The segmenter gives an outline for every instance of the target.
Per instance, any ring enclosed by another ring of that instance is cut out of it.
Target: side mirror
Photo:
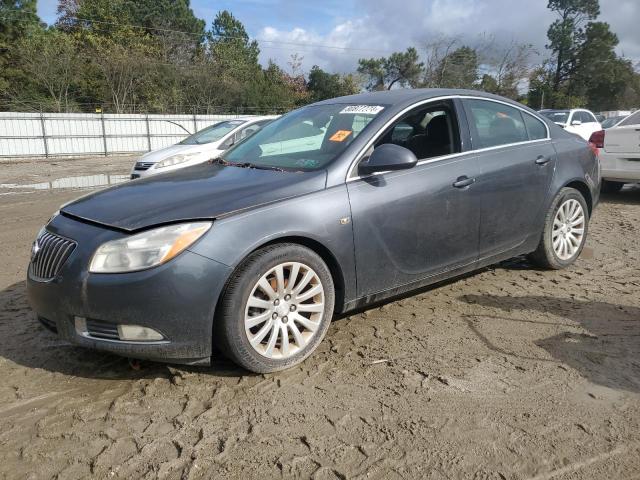
[[[578,120],[573,120],[571,123],[572,126],[578,126],[582,125],[582,121]]]
[[[360,163],[358,171],[362,174],[369,174],[379,172],[408,169],[414,167],[418,161],[414,153],[409,149],[393,144],[383,144],[376,148],[370,156],[367,161]]]

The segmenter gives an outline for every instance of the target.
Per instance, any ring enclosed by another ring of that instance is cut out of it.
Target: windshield
[[[623,119],[626,117],[620,116],[617,117],[612,117],[604,120],[601,124],[602,128],[605,129],[613,127]]]
[[[567,122],[570,111],[566,111],[555,111],[539,112],[543,115],[552,121],[556,123],[561,123],[563,124]]]
[[[205,128],[192,135],[182,140],[179,144],[184,145],[206,144],[218,141],[224,137],[227,134],[245,122],[244,120],[234,120],[232,121],[224,121]]]
[[[289,170],[315,170],[323,168],[342,153],[364,129],[385,107],[377,105],[362,105],[332,104],[330,105],[312,105],[294,111],[272,122],[250,137],[226,152],[222,159],[229,163],[245,164],[257,167],[274,168]]]

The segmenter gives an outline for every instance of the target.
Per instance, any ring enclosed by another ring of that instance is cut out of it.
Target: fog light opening
[[[117,327],[120,340],[125,341],[158,341],[164,339],[163,335],[151,328],[134,325],[125,325],[121,324]]]

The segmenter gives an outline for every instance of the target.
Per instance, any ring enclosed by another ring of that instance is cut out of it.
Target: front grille
[[[63,265],[76,247],[76,243],[73,241],[46,231],[36,241],[34,248],[35,253],[31,260],[30,269],[31,277],[37,280],[49,280],[55,277]]]
[[[136,162],[135,167],[134,165],[134,170],[144,171],[147,170],[152,167],[155,163],[153,162]]]
[[[86,324],[87,334],[92,337],[104,339],[115,340],[120,340],[119,336],[117,326],[118,325],[109,323],[91,319],[87,319]]]

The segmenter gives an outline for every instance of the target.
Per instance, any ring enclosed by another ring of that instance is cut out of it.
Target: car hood
[[[180,170],[132,181],[91,194],[64,206],[61,210],[65,215],[126,231],[135,231],[155,225],[195,219],[212,219],[223,215],[324,189],[326,184],[326,174],[325,170],[310,172],[298,172],[267,170],[220,165],[207,162]]]
[[[149,162],[153,162],[155,163],[175,155],[180,154],[200,153],[204,154],[217,152],[220,142],[213,142],[206,144],[187,145],[177,144],[173,145],[157,150],[146,153],[139,158],[139,161]]]

